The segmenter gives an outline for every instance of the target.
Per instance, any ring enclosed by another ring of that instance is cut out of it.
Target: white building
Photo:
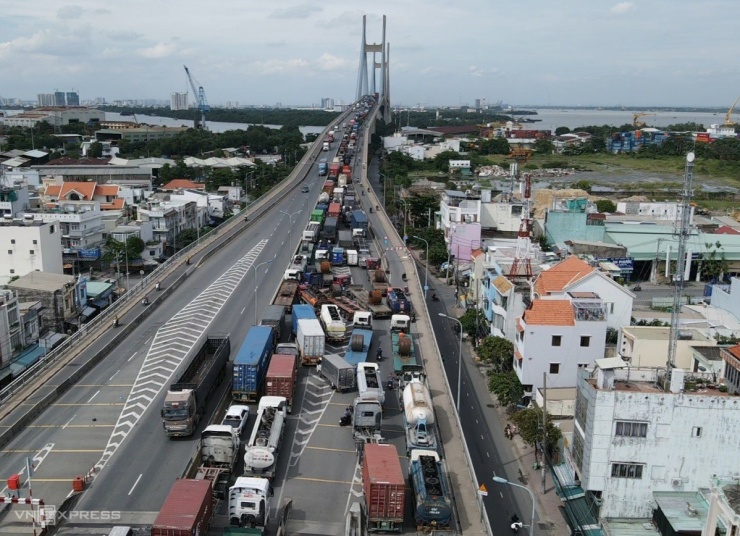
[[[18,302],[13,291],[5,289],[0,289],[0,367],[6,365],[17,351],[23,348],[23,336],[18,307]]]
[[[28,210],[30,206],[28,186],[16,186],[6,187],[0,186],[0,218],[8,219],[17,218],[22,216],[22,212]]]
[[[85,124],[91,121],[105,121],[105,112],[94,108],[78,107],[69,108],[64,106],[46,106],[5,118],[5,125],[9,127],[13,126],[28,127],[35,127],[39,122],[44,121],[55,126],[60,126],[72,123],[81,123]]]
[[[44,222],[37,219],[26,219],[22,220],[6,220],[0,221],[0,278],[0,284],[6,284],[11,278],[23,276],[33,271],[40,271],[58,274],[63,274],[62,237],[61,225],[56,221]]]
[[[622,359],[628,362],[634,367],[660,367],[666,365],[669,349],[670,327],[636,326],[623,326],[619,333],[618,346]],[[695,361],[694,348],[709,347],[714,347],[717,343],[716,339],[705,334],[703,330],[686,327],[680,327],[677,343],[674,366],[686,370],[692,370],[699,364]]]
[[[484,230],[490,230],[500,233],[517,233],[520,227],[523,208],[523,203],[517,203],[490,202],[490,191],[488,191],[488,202],[485,198],[485,190],[481,192],[482,197],[481,212],[481,223]]]
[[[170,106],[171,110],[175,111],[180,110],[187,110],[189,106],[188,97],[188,92],[183,93],[179,92],[172,92],[170,99]]]
[[[737,474],[740,455],[740,398],[719,391],[710,374],[694,373],[690,375],[681,369],[673,369],[670,379],[665,377],[665,369],[626,368],[620,358],[602,360],[594,372],[583,370],[579,373],[572,447],[566,452],[566,464],[575,480],[579,481],[588,499],[599,508],[598,518],[651,518],[654,492],[696,491],[710,486],[713,476],[730,477]]]
[[[665,220],[675,222],[680,220],[682,211],[681,205],[675,202],[643,202],[621,201],[617,203],[617,211],[629,216],[642,216],[649,217],[656,220]],[[690,224],[693,224],[694,214],[695,207],[690,207]]]
[[[627,288],[619,284],[605,274],[575,256],[571,256],[567,259],[540,273],[535,281],[533,298],[561,300],[571,293],[591,292],[597,294],[605,304],[607,315],[607,327],[620,331],[623,326],[630,326],[634,295]]]
[[[596,293],[579,292],[570,294],[567,299],[536,299],[517,321],[517,333],[515,341],[514,369],[525,391],[525,396],[531,396],[544,385],[543,375],[547,374],[547,387],[576,387],[578,369],[592,366],[596,359],[603,358],[606,338],[606,306]]]

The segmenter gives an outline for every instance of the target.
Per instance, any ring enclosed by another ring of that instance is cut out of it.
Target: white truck
[[[331,341],[343,341],[347,335],[345,323],[342,319],[339,308],[333,304],[323,304],[321,307],[320,316],[321,322],[325,330],[327,339]]]
[[[212,484],[212,492],[216,498],[224,498],[228,486],[230,475],[235,469],[241,442],[238,431],[230,425],[210,425],[201,432],[200,449],[201,462],[197,470],[195,478],[201,480],[210,480]]]
[[[434,413],[431,396],[427,387],[420,379],[414,378],[404,387],[403,392],[404,418],[406,433],[407,454],[414,449],[427,449],[436,450],[438,445],[434,425]]]
[[[325,352],[326,336],[322,327],[318,319],[302,318],[297,321],[296,340],[298,347],[302,365],[315,365],[320,362]]]
[[[272,488],[268,479],[256,477],[239,477],[229,489],[229,522],[232,527],[259,529],[264,530],[270,521]]]
[[[353,327],[359,328],[372,329],[372,313],[365,311],[356,311],[353,316]]]
[[[312,221],[307,224],[306,229],[302,233],[302,239],[303,241],[316,243],[318,241],[321,228],[321,224],[318,222]]]
[[[385,402],[385,394],[380,373],[379,365],[375,363],[362,362],[357,364],[357,384],[359,397],[365,400],[369,400],[374,399],[379,401],[382,407]]]
[[[260,399],[255,423],[244,453],[244,475],[258,477],[273,478],[275,473],[277,459],[287,416],[287,401],[286,397],[264,396]]]

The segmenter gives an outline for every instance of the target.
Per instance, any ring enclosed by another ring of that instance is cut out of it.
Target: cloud
[[[151,47],[138,49],[137,52],[140,56],[147,58],[154,59],[167,57],[171,55],[176,51],[176,47],[174,43],[165,43],[161,42]]]
[[[484,73],[485,72],[481,69],[475,66],[470,66],[468,69],[470,74],[475,77],[482,77]]]
[[[58,9],[57,14],[57,18],[62,19],[75,19],[80,18],[83,13],[83,9],[77,5],[67,5]]]
[[[343,69],[347,67],[349,63],[347,59],[342,58],[333,55],[329,53],[323,53],[316,62],[317,68],[325,71]]]
[[[609,12],[612,14],[617,14],[617,15],[625,13],[631,10],[634,6],[633,2],[621,2],[610,8]]]
[[[68,56],[75,56],[83,53],[88,49],[89,41],[87,32],[80,32],[65,34],[48,30],[42,30],[28,37],[19,37],[10,41],[0,43],[0,57],[6,56],[28,54],[43,55],[59,57]]]
[[[110,38],[115,41],[122,41],[126,42],[137,41],[144,37],[144,34],[132,31],[122,31],[114,32],[116,31],[105,34]]]
[[[264,74],[279,74],[304,70],[311,65],[311,62],[301,58],[294,58],[296,59],[282,60],[274,60],[258,61],[253,63],[254,68]]]
[[[295,6],[274,10],[268,16],[268,18],[281,19],[304,19],[314,14],[318,14],[322,11],[321,7],[314,4],[300,4]]]

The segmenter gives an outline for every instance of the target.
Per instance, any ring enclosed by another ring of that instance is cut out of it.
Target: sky
[[[381,41],[382,15],[387,15],[387,40],[390,44],[391,103],[404,106],[473,105],[476,99],[520,105],[599,106],[715,106],[727,109],[740,93],[740,41],[736,0],[530,0],[523,2],[496,0],[378,0],[374,2],[282,0],[225,1],[163,0],[107,2],[96,0],[0,0],[0,97],[35,99],[37,94],[76,89],[82,99],[169,99],[170,92],[187,90],[184,64],[204,88],[209,104],[296,105],[318,104],[323,96],[348,102],[355,98],[361,45],[362,15],[367,15],[367,42]]]

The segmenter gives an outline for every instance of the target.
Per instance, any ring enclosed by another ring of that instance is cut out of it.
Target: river
[[[540,130],[553,130],[562,126],[574,129],[578,127],[608,125],[619,126],[633,123],[633,111],[602,110],[594,109],[574,109],[566,108],[558,109],[549,108],[545,109],[536,109],[537,115],[523,117],[540,120],[534,123],[524,123],[525,127]],[[647,127],[663,128],[673,124],[693,122],[703,124],[705,128],[714,123],[723,124],[725,115],[721,113],[674,111],[649,112],[637,121],[644,122]]]

